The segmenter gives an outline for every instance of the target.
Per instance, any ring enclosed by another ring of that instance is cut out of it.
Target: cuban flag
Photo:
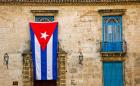
[[[57,80],[57,55],[58,33],[58,22],[30,22],[30,30],[31,42],[32,56],[33,64],[34,76],[34,80]]]

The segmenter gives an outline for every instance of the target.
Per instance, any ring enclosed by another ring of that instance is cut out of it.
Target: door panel
[[[110,42],[122,41],[122,36],[121,38],[122,30],[121,32],[122,28],[122,17],[120,16],[104,16],[103,19],[103,33],[104,31],[103,38],[104,38],[103,41]]]
[[[123,42],[122,37],[122,17],[120,16],[104,16],[103,19],[103,38],[102,36],[103,40],[102,46],[104,47],[102,47],[103,49],[101,50],[106,51],[114,51],[112,52],[117,51],[122,51],[123,50],[122,45],[122,40]]]
[[[121,62],[103,62],[103,76],[104,86],[124,86],[123,81],[123,63]]]

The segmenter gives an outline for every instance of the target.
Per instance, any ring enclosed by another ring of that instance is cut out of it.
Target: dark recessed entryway
[[[56,86],[56,80],[35,80],[34,82],[34,86]]]

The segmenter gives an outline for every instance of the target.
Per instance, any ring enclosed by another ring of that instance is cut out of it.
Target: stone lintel
[[[125,61],[127,59],[124,57],[103,57],[102,56],[101,61],[106,62],[106,61],[108,62],[111,61],[109,62],[116,61]]]
[[[104,16],[113,15],[124,15],[126,10],[127,9],[102,9],[98,11],[100,15]]]
[[[54,15],[58,14],[58,10],[31,10],[31,13],[33,13],[33,15],[38,16],[46,16],[44,15],[51,16],[56,16]]]

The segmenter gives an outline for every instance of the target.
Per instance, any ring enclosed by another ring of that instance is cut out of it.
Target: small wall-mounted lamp
[[[83,56],[82,52],[80,52],[79,59],[79,64],[83,65],[82,64],[83,60]]]
[[[6,65],[8,70],[8,68],[9,57],[8,53],[5,53],[4,56],[4,62]]]

